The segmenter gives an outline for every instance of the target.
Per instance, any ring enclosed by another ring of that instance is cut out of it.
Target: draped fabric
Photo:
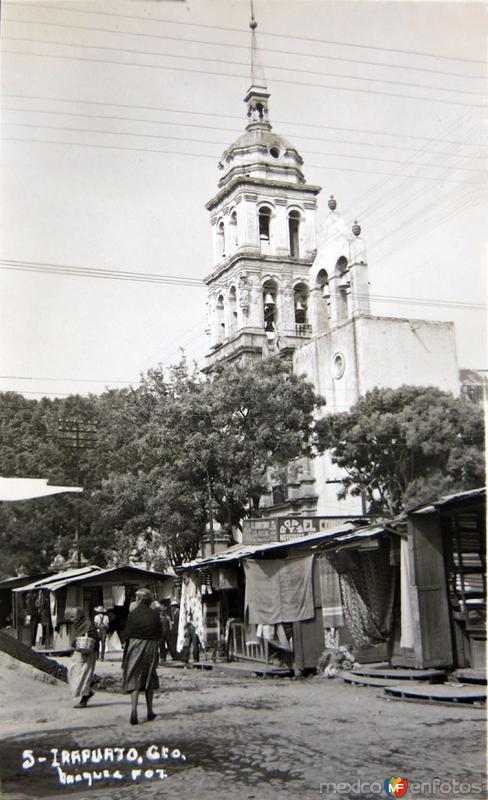
[[[125,601],[125,587],[122,585],[112,585],[111,590],[113,601],[113,606],[123,606]]]
[[[395,570],[390,567],[388,549],[382,548],[372,552],[356,552],[348,553],[348,569],[340,574],[340,585],[344,608],[345,618],[356,646],[368,647],[386,641],[390,634],[393,612]]]
[[[123,662],[123,687],[126,692],[155,689],[159,688],[159,680],[157,674],[157,667],[159,659],[159,640],[131,638],[124,653]]]
[[[74,705],[78,705],[84,697],[89,695],[92,691],[91,687],[92,683],[96,660],[96,653],[94,652],[83,654],[75,650],[68,671],[68,681],[72,694]]]
[[[148,640],[159,640],[162,634],[162,630],[160,616],[158,612],[144,604],[140,604],[129,614],[123,636],[123,640],[134,638]]]
[[[103,605],[106,609],[110,609],[114,607],[113,595],[112,594],[112,587],[109,585],[103,585],[102,589],[103,593]]]
[[[322,611],[324,628],[334,628],[344,626],[344,613],[341,594],[339,576],[334,564],[332,558],[326,555],[322,555],[319,559],[321,593],[322,603]]]
[[[71,639],[71,646],[74,646],[77,638],[86,634],[96,640],[96,628],[94,624],[86,615],[82,608],[76,609],[77,613],[75,618],[72,624],[70,633]]]
[[[245,610],[248,610],[250,623],[273,625],[280,622],[297,622],[315,617],[312,580],[313,554],[303,557],[274,560],[261,559],[263,560],[245,559],[244,564],[246,578],[245,601]]]
[[[57,624],[57,599],[55,593],[51,591],[49,599],[51,619],[53,628],[55,628]]]
[[[176,646],[177,651],[181,651],[184,645],[185,635],[185,627],[188,622],[192,622],[201,645],[204,649],[205,645],[205,634],[203,620],[203,609],[200,585],[197,577],[193,575],[185,575],[182,584],[179,619],[178,626],[178,634]]]
[[[400,647],[405,648],[413,648],[415,643],[415,633],[411,594],[410,590],[411,576],[409,553],[407,539],[402,538],[400,548],[400,592],[401,614],[401,630]]]

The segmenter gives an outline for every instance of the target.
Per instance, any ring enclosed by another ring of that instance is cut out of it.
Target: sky
[[[31,398],[93,392],[138,382],[141,371],[178,361],[181,347],[202,366],[209,342],[206,333],[206,289],[201,280],[213,267],[209,214],[204,205],[217,191],[219,155],[246,128],[244,97],[250,77],[250,0],[60,0],[2,3],[3,94],[2,99],[2,234],[0,248],[0,391],[16,390]],[[268,85],[272,128],[290,140],[302,154],[307,182],[320,185],[318,231],[332,193],[347,221],[359,220],[368,251],[373,314],[455,322],[459,367],[486,369],[486,141],[483,134],[487,11],[483,3],[359,2],[316,0],[253,0],[260,54]]]

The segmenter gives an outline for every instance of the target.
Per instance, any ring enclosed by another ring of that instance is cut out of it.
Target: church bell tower
[[[217,362],[258,359],[279,353],[287,356],[311,337],[312,330],[308,279],[316,250],[316,199],[321,187],[307,184],[302,170],[303,160],[294,146],[273,130],[269,118],[268,102],[270,97],[262,72],[257,66],[255,34],[256,21],[251,21],[252,39],[252,65],[251,84],[244,98],[247,114],[245,132],[225,150],[219,163],[221,174],[216,195],[205,205],[210,212],[214,250],[214,268],[207,277],[209,328],[211,340],[206,369],[210,371]]]

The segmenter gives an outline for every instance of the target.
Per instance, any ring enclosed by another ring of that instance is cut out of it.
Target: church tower
[[[312,336],[309,275],[316,251],[316,199],[321,187],[307,184],[302,170],[303,160],[294,146],[273,130],[269,118],[268,102],[270,96],[263,77],[256,65],[255,20],[251,21],[252,37],[252,66],[251,85],[244,98],[247,112],[247,124],[244,133],[225,150],[219,163],[221,173],[217,194],[205,205],[211,214],[214,249],[214,270],[204,279],[208,289],[208,313],[211,340],[206,369],[210,371],[217,362],[246,358],[252,360],[279,353],[287,357]]]

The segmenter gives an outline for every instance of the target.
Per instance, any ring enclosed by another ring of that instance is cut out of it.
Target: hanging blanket
[[[340,575],[340,585],[344,606],[345,618],[356,646],[368,647],[386,641],[389,637],[391,627],[393,607],[395,570],[390,567],[388,548],[381,548],[373,553],[350,553],[350,559],[352,568]]]
[[[344,614],[340,587],[339,576],[329,556],[323,555],[319,559],[322,608],[324,628],[334,628],[344,626]]]
[[[177,651],[181,651],[183,647],[185,635],[185,627],[187,623],[191,621],[195,628],[195,631],[202,647],[205,648],[205,633],[203,621],[203,611],[201,591],[199,582],[193,575],[189,576],[188,575],[183,578],[180,605],[180,610],[178,628],[178,636],[176,645]]]
[[[281,622],[296,622],[313,618],[315,613],[313,596],[312,579],[313,556],[274,560],[261,560],[245,559],[244,564],[246,578],[245,601],[245,609],[249,610],[249,623],[275,624]]]

